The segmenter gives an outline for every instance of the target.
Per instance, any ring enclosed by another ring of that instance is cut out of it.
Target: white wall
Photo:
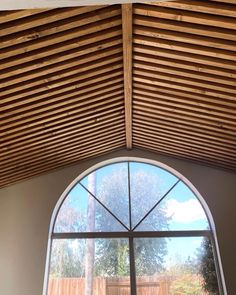
[[[12,10],[25,9],[46,8],[67,7],[81,6],[88,5],[109,5],[114,4],[133,3],[142,2],[140,3],[147,2],[152,2],[148,0],[39,0],[41,1],[35,0],[1,0],[0,3],[0,10]],[[155,0],[155,2],[171,1],[173,0]]]
[[[236,218],[235,212],[236,204],[235,186],[236,180],[236,174],[198,165],[185,161],[181,161],[176,159],[142,151],[135,150],[129,151],[124,150],[94,159],[41,176],[4,188],[0,190],[0,295],[41,295],[42,293],[49,225],[52,212],[58,199],[66,188],[79,174],[93,165],[107,159],[122,156],[129,156],[142,157],[156,160],[164,163],[172,167],[181,173],[191,181],[205,199],[212,213],[216,226],[218,238],[228,295],[236,294],[236,284],[235,275],[236,255],[235,251],[236,239],[236,232],[235,228]]]

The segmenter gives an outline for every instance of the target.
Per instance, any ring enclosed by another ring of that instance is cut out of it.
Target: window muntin
[[[149,214],[139,226],[134,230],[143,231],[150,231],[154,230],[158,231],[165,230],[175,231],[190,230],[209,230],[209,223],[207,219],[206,215],[199,201],[190,189],[181,181],[180,181]],[[164,227],[158,220],[158,216],[164,216],[166,220],[167,227]]]
[[[70,192],[67,197],[64,201],[58,213],[54,227],[54,233],[85,232],[89,232],[93,231],[96,232],[119,231],[124,231],[126,230],[121,223],[116,220],[87,190],[78,183]],[[89,205],[94,207],[94,226],[89,228],[89,223],[88,208]],[[101,221],[101,216],[104,218]]]
[[[109,165],[96,170],[96,172],[91,172],[96,174],[96,190],[95,194],[97,199],[105,206],[125,225],[129,228],[129,203],[128,180],[128,163],[114,163],[116,164]],[[119,203],[120,207],[117,207],[115,203],[111,201],[114,194],[118,195],[120,196]],[[89,190],[88,185],[88,177],[83,178],[80,183]]]
[[[109,238],[128,239],[129,265],[130,268],[131,294],[141,294],[140,279],[138,278],[139,270],[135,269],[136,251],[135,246],[138,240],[159,239],[163,245],[166,244],[168,239],[182,239],[187,238],[204,239],[209,238],[213,241],[212,233],[204,210],[198,199],[183,181],[168,171],[159,167],[145,163],[139,162],[123,162],[105,166],[91,173],[85,177],[78,183],[74,187],[69,193],[62,204],[56,218],[52,236],[53,242],[63,238],[76,239],[96,238],[105,239]],[[91,223],[88,227],[88,208],[91,203],[91,199],[94,204],[94,225],[91,231]],[[69,213],[69,220],[64,219],[64,226],[60,226],[63,224],[63,212],[67,211],[68,205],[77,212],[74,215]],[[84,221],[78,226],[73,224],[73,220],[77,215]],[[95,188],[89,185],[89,177],[96,178],[96,183]],[[184,209],[187,215],[188,222],[180,218]],[[197,215],[195,211],[186,211],[189,207],[197,210]]]

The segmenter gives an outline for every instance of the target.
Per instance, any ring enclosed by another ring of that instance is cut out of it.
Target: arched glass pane
[[[205,213],[199,201],[194,194],[183,182],[179,182],[151,213],[147,216],[145,220],[138,226],[136,230],[140,231],[167,230],[177,231],[178,230],[205,230],[209,229],[209,224]]]
[[[137,287],[140,282],[149,281],[147,282],[152,282],[153,290],[153,294],[178,294],[191,295],[220,294],[218,285],[217,276],[214,260],[211,241],[205,237],[181,237],[176,238],[138,238],[134,239],[134,249],[135,265],[137,277]]]
[[[65,239],[53,240],[52,247],[48,287],[48,295],[58,295],[73,294],[84,295],[91,294],[95,295],[110,294],[121,294],[130,295],[130,278],[129,255],[129,246],[128,239]]]
[[[138,223],[152,208],[178,180],[175,176],[165,170],[149,164],[132,162],[130,164],[130,185],[132,216],[132,228],[134,228]]]
[[[58,233],[69,232],[98,232],[127,231],[105,208],[95,200],[93,196],[86,191],[80,184],[77,184],[70,192],[63,203],[58,213],[55,224],[54,228],[54,232]]]
[[[117,163],[115,164],[109,165],[96,170],[93,174],[95,173],[96,183],[95,196],[115,215],[129,228],[129,204],[128,181],[128,163]],[[89,189],[89,175],[80,181],[82,185]]]

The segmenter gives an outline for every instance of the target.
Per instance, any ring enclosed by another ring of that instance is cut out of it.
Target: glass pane
[[[177,178],[170,173],[164,170],[153,165],[142,163],[130,162],[130,187],[131,193],[132,215],[132,228],[139,222],[167,191],[177,182]]]
[[[147,217],[137,228],[136,230],[140,231],[165,230],[204,230],[209,229],[209,224],[205,213],[199,201],[194,194],[183,182],[179,182],[173,189],[160,203]]]
[[[93,174],[96,180],[96,184],[94,193],[99,200],[120,220],[129,228],[129,207],[128,184],[128,168],[127,163],[118,163],[110,165],[101,168],[92,173],[80,181],[85,187],[91,191],[89,187],[89,178]]]
[[[58,240],[53,240],[51,256],[49,281],[48,288],[48,295],[83,295],[87,294],[100,295],[111,295],[115,294],[126,295],[130,295],[130,282],[129,259],[129,248],[128,239],[69,239],[62,239]]]
[[[101,205],[78,183],[70,192],[63,203],[58,213],[55,224],[54,228],[54,232],[60,233],[65,232],[99,232],[104,231],[127,231],[105,208]]]
[[[137,278],[137,295],[142,295],[145,289],[146,294],[156,294],[175,295],[179,294],[190,295],[196,295],[219,294],[218,286],[215,267],[211,244],[209,239],[201,237],[188,237],[186,238],[150,238],[134,239],[135,259],[135,263]]]

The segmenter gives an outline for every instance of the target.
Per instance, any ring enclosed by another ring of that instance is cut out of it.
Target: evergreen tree
[[[206,238],[204,238],[202,243],[200,253],[200,257],[201,261],[200,266],[200,274],[202,275],[203,279],[203,287],[205,291],[212,295],[220,295],[218,286],[217,277],[215,266],[213,251],[212,245],[210,239]]]

